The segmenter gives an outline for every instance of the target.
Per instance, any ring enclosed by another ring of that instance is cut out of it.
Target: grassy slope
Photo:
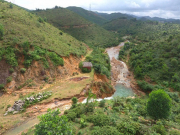
[[[86,20],[82,17],[75,13],[67,9],[59,8],[55,8],[57,9],[49,9],[47,10],[33,11],[43,18],[47,17],[48,22],[62,30],[70,34],[79,40],[84,42],[90,46],[101,46],[105,47],[118,44],[118,41],[115,34],[108,31]]]
[[[37,16],[30,13],[14,5],[12,9],[8,7],[10,7],[10,3],[4,2],[0,2],[0,23],[4,25],[4,37],[3,41],[0,41],[0,47],[2,47],[14,44],[20,44],[26,41],[28,41],[32,44],[34,44],[50,50],[54,51],[60,55],[62,56],[66,56],[70,54],[77,54],[79,55],[84,54],[85,47],[81,44],[84,44],[80,42],[74,38],[69,35],[64,33],[62,35],[59,33],[63,31],[61,31],[49,24],[44,22],[45,23],[40,23]]]
[[[66,8],[76,13],[86,19],[96,24],[102,25],[103,24],[108,21],[106,19],[91,11],[86,10],[80,7],[68,7]]]

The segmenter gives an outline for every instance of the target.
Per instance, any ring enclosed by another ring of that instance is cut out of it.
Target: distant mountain
[[[131,16],[131,15],[119,13],[110,13],[112,14],[102,13],[97,12],[95,13],[106,19],[110,21],[116,19],[121,18],[125,18],[130,19],[135,18]]]
[[[68,7],[66,8],[76,13],[86,19],[94,23],[101,25],[108,21],[108,20],[103,17],[102,17],[94,12],[86,10],[80,7],[76,7],[72,6],[74,7]]]
[[[168,19],[156,17],[142,16],[144,17],[135,17],[139,20],[146,21],[148,20],[153,21],[163,22],[166,23],[164,22],[174,23],[178,23],[179,25],[180,21],[179,19]]]
[[[117,34],[108,31],[98,25],[95,24],[87,20],[76,13],[65,8],[57,7],[56,8],[44,10],[37,10],[32,12],[36,14],[39,16],[44,19],[45,18],[46,19],[47,17],[47,22],[48,22],[58,28],[71,35],[77,39],[84,42],[90,46],[95,47],[95,46],[108,47],[113,45],[117,45],[119,43],[118,36]]]

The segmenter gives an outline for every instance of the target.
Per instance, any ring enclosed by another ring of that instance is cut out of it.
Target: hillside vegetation
[[[180,77],[179,79],[180,74],[179,69],[180,65],[179,61],[180,57],[179,53],[180,42],[179,38],[180,30],[179,32],[180,26],[179,24],[161,23],[149,21],[145,22],[133,20],[122,19],[118,19],[110,22],[110,24],[106,24],[105,27],[110,30],[116,30],[122,35],[130,35],[129,39],[133,44],[126,44],[120,52],[119,59],[126,59],[129,53],[130,58],[129,61],[129,65],[134,72],[137,78],[144,81],[144,78],[150,77],[150,83],[155,82],[164,86],[174,88],[174,90],[180,91]],[[153,91],[153,88],[149,89]]]
[[[0,1],[0,22],[1,36],[0,47],[4,47],[12,45],[21,44],[25,42],[29,42],[31,44],[39,46],[45,49],[47,49],[53,51],[62,56],[67,56],[71,54],[78,55],[84,55],[86,52],[86,47],[82,44],[84,43],[80,42],[74,38],[67,34],[59,30],[51,25],[47,23],[41,18],[26,11],[12,4],[6,2]]]
[[[86,20],[82,17],[75,13],[67,9],[62,8],[58,7],[56,7],[52,9],[40,10],[33,11],[33,13],[35,13],[43,18],[47,18],[47,21],[51,24],[76,38],[77,39],[84,42],[90,46],[92,47],[97,46],[106,47],[116,45],[119,43],[119,40],[117,35],[104,29],[97,25]]]
[[[108,21],[108,20],[103,17],[102,17],[94,12],[86,10],[80,7],[68,7],[66,8],[76,13],[81,16],[87,20],[88,20],[96,24],[101,25]]]
[[[135,18],[130,15],[121,13],[113,13],[109,14],[105,13],[97,13],[99,12],[95,13],[102,17],[106,19],[108,22],[112,20],[118,19],[119,18],[123,18],[131,19]]]

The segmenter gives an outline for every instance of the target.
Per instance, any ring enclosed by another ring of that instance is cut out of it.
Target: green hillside
[[[86,19],[96,24],[102,25],[103,24],[108,21],[109,20],[107,20],[94,12],[86,10],[80,7],[68,7],[66,8],[76,13]]]
[[[84,46],[82,42],[80,42],[71,36],[67,34],[47,23],[41,18],[38,17],[26,11],[21,8],[14,5],[6,2],[0,1],[0,31],[2,38],[1,36],[0,47],[11,46],[13,46],[17,44],[21,44],[25,42],[28,42],[33,45],[36,45],[49,50],[54,51],[58,54],[62,56],[67,56],[71,54],[79,55],[83,55],[86,51],[86,47]]]
[[[145,22],[133,20],[121,19],[110,21],[109,25],[108,22],[104,27],[110,30],[116,31],[123,36],[129,35],[129,39],[132,44],[126,44],[120,52],[119,58],[125,60],[129,54],[130,58],[129,61],[129,65],[131,69],[134,73],[137,79],[144,80],[145,78],[149,78],[151,83],[156,83],[165,87],[170,87],[175,90],[180,91],[180,77],[179,79],[180,74],[179,69],[180,65],[179,61],[180,57],[179,53],[180,43],[179,45],[180,39],[180,25],[178,24],[165,23],[161,23],[150,21]],[[153,90],[153,86],[149,86],[145,87],[146,83],[138,83],[142,88],[146,90]]]
[[[95,13],[109,21],[120,18],[125,18],[130,19],[134,18],[130,15],[121,13],[113,13],[109,14],[105,13],[97,13],[99,12]]]
[[[67,9],[61,8],[57,8],[57,7],[53,9],[41,10],[36,11],[32,12],[35,13],[43,18],[47,18],[47,21],[51,24],[64,31],[71,35],[77,39],[84,42],[90,46],[97,46],[106,47],[114,45],[117,45],[119,42],[117,35],[104,29],[97,25],[86,20],[82,17],[75,13]]]

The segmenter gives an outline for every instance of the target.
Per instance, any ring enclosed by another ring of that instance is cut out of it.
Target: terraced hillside
[[[116,34],[113,33],[106,30],[95,24],[90,22],[77,14],[67,9],[56,7],[56,8],[44,10],[37,10],[32,12],[35,13],[43,18],[47,18],[47,21],[51,24],[76,38],[77,39],[84,42],[90,46],[97,46],[106,47],[116,45],[120,42],[119,41]]]

